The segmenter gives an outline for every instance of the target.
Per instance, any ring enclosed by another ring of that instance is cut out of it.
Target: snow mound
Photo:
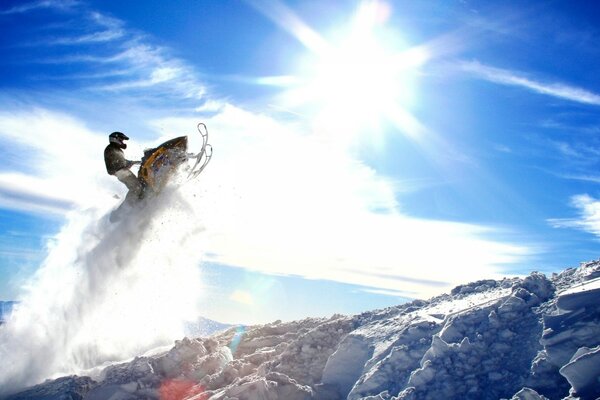
[[[209,337],[185,338],[168,351],[105,368],[98,377],[68,377],[46,382],[15,395],[9,399],[188,399],[192,400],[349,399],[391,400],[426,399],[501,399],[528,400],[551,399],[595,399],[600,395],[600,261],[595,261],[550,277],[536,272],[522,279],[487,280],[459,286],[450,293],[425,301],[419,300],[393,307],[352,316],[335,315],[330,318],[314,318],[249,327],[234,327]]]

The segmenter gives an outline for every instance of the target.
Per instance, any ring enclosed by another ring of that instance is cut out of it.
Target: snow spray
[[[73,212],[62,230],[51,244],[47,258],[24,290],[21,300],[8,322],[0,328],[0,396],[55,376],[77,373],[107,363],[125,360],[152,348],[169,344],[184,336],[184,322],[198,316],[201,288],[199,265],[203,243],[202,228],[193,208],[180,192],[168,187],[160,195],[140,207],[135,207],[118,222],[110,223],[106,213],[98,209]]]

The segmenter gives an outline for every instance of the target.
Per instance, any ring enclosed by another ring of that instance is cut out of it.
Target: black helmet
[[[129,136],[128,138],[124,133],[120,132],[114,132],[109,135],[109,142],[117,144],[119,147],[124,149],[128,146],[124,143],[124,140],[129,140]]]

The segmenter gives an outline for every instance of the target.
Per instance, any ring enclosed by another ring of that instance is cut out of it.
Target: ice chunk
[[[517,287],[523,288],[535,295],[540,299],[544,301],[549,298],[554,294],[555,290],[554,286],[550,280],[543,274],[538,272],[534,272],[525,278],[522,282],[518,283],[514,289]]]
[[[600,278],[594,280],[582,283],[582,284],[560,293],[556,303],[558,307],[563,310],[574,310],[588,306],[595,306],[600,303]]]
[[[426,352],[424,356],[423,355],[422,367],[427,360],[431,360],[435,358],[441,357],[449,351],[449,345],[442,339],[437,335],[432,336],[432,341],[430,349]]]
[[[361,375],[365,364],[371,358],[372,350],[368,345],[361,337],[349,335],[341,342],[338,348],[328,359],[323,372],[323,377],[322,381],[324,384],[337,385],[341,395],[345,398],[351,390],[355,383]]]
[[[525,387],[518,392],[513,396],[511,400],[548,400],[546,397],[539,394],[534,390],[530,388]]]
[[[408,386],[418,387],[426,385],[435,378],[436,371],[432,365],[431,359],[424,362],[422,367],[416,370],[411,374],[408,384]]]
[[[564,366],[560,369],[560,373],[568,380],[577,396],[588,398],[595,398],[600,395],[600,346],[591,349],[584,347],[579,349],[575,354],[569,363]]]

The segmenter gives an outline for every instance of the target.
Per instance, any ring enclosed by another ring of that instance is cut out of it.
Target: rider
[[[125,184],[129,190],[126,196],[125,200],[128,204],[132,204],[140,196],[142,188],[141,184],[136,176],[130,169],[135,164],[140,164],[140,161],[132,161],[125,159],[123,150],[128,146],[123,142],[130,139],[126,135],[121,132],[114,132],[109,135],[109,144],[105,149],[104,156],[106,167],[108,174],[116,176],[118,180]]]

